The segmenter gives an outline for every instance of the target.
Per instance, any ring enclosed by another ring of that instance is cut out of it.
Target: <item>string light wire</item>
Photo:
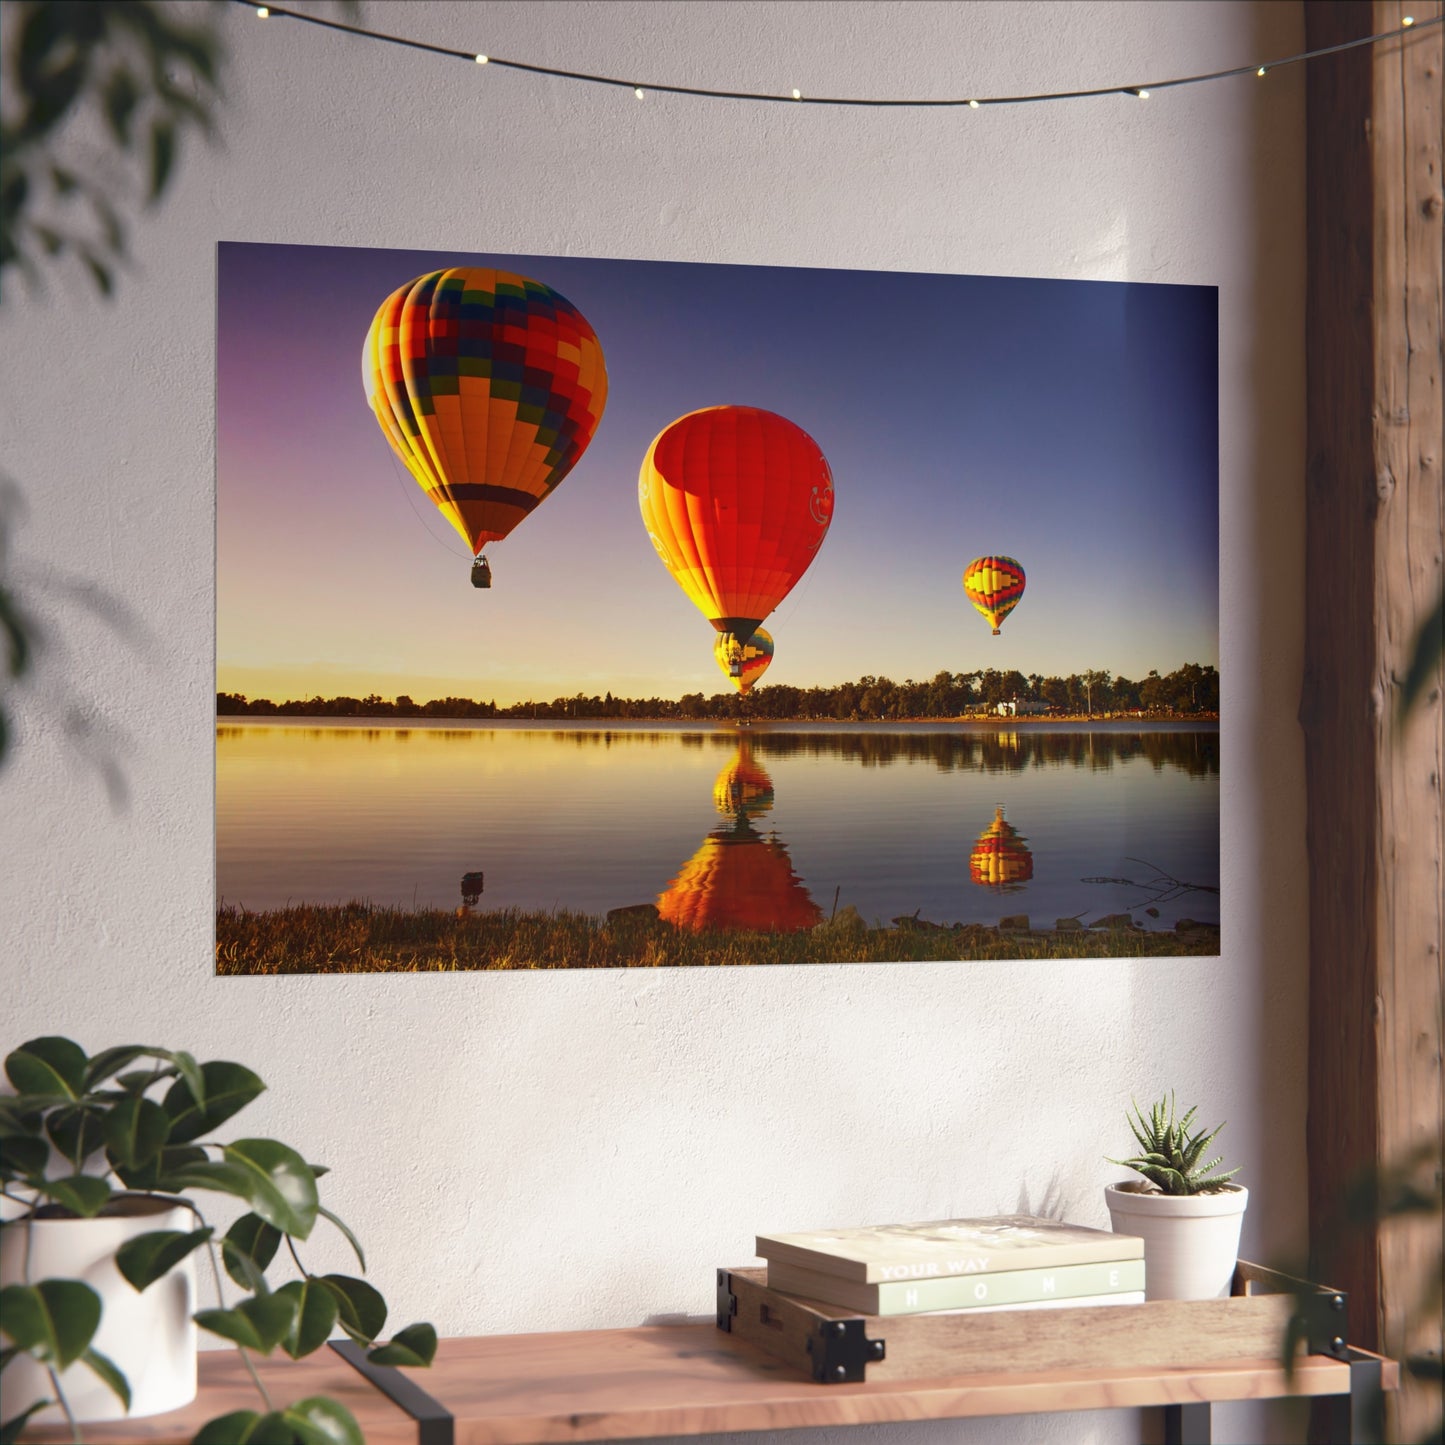
[[[255,7],[254,0],[231,0],[263,18],[283,18],[377,42],[491,66],[555,78],[631,90],[638,99],[651,92],[701,98],[817,106],[893,108],[978,108],[1092,98],[1118,94],[1144,99],[1154,92],[1252,74],[1262,78],[1273,70],[1419,32],[1443,24],[1445,14],[1424,20],[1405,16],[1395,29],[1281,58],[1165,80],[1057,92],[954,98],[893,98],[804,96],[797,88],[788,93],[737,91],[639,81],[501,58],[493,54],[438,45],[276,6]]]

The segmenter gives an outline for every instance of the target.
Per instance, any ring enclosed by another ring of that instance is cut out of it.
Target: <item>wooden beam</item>
[[[1426,1145],[1438,1170],[1445,1141],[1445,1101],[1442,1097],[1442,725],[1440,673],[1402,725],[1397,701],[1418,626],[1440,595],[1445,538],[1442,505],[1442,30],[1434,28],[1311,63],[1307,81],[1308,161],[1306,662],[1301,714],[1306,743],[1311,949],[1308,1145],[1311,1236],[1317,1276],[1350,1292],[1352,1339],[1395,1357],[1442,1348],[1439,1308],[1421,1310],[1422,1290],[1440,1271],[1440,1221],[1342,1228],[1341,1198],[1350,1179]],[[1309,0],[1304,9],[1310,49],[1398,28],[1407,13],[1419,21],[1441,14],[1440,0]],[[1439,1394],[1408,1387],[1397,1400],[1396,1438],[1418,1438],[1439,1414]]]

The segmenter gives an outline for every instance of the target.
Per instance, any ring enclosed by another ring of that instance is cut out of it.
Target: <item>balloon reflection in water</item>
[[[747,739],[740,741],[737,754],[721,771],[714,785],[713,802],[728,824],[713,831],[657,900],[659,916],[678,927],[696,930],[793,932],[816,926],[823,915],[792,867],[786,848],[774,837],[765,838],[755,831],[750,820],[772,808],[773,786],[767,773],[752,757]]]
[[[746,821],[770,810],[774,800],[772,780],[765,770],[752,756],[750,739],[744,738],[739,741],[737,754],[720,772],[714,784],[713,797],[717,812],[730,821]]]
[[[970,877],[974,883],[1003,891],[1010,891],[1021,887],[1033,877],[1033,859],[1024,837],[1005,820],[1001,804],[996,809],[995,818],[981,834],[971,850],[969,862]]]

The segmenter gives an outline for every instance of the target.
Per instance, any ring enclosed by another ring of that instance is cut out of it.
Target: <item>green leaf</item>
[[[79,1169],[89,1157],[101,1147],[104,1128],[104,1117],[102,1111],[89,1107],[85,1103],[59,1108],[48,1115],[45,1125],[46,1132],[59,1152]]]
[[[156,121],[151,130],[150,163],[150,187],[148,199],[153,202],[161,196],[166,186],[173,168],[176,150],[176,128],[174,122],[167,119]]]
[[[79,1046],[65,1037],[48,1036],[30,1040],[8,1055],[5,1062],[6,1075],[19,1094],[61,1094],[73,1101],[78,1099],[83,1091],[87,1056]]]
[[[0,1178],[6,1180],[23,1179],[43,1172],[50,1156],[49,1145],[42,1139],[22,1136],[0,1137]]]
[[[284,1233],[303,1240],[309,1236],[315,1224],[319,1203],[315,1178],[302,1157],[287,1146],[271,1139],[242,1139],[223,1147],[226,1164],[246,1172],[250,1186],[250,1203],[255,1212]]]
[[[294,1298],[297,1311],[293,1325],[282,1343],[287,1354],[296,1359],[313,1352],[325,1342],[337,1320],[339,1308],[336,1297],[316,1277],[290,1282],[277,1291],[276,1295]]]
[[[80,1357],[81,1361],[106,1384],[109,1389],[118,1397],[128,1413],[131,1403],[131,1391],[126,1377],[113,1361],[99,1351],[89,1348]]]
[[[282,1233],[255,1213],[247,1213],[237,1220],[227,1232],[222,1241],[222,1260],[227,1273],[233,1281],[242,1287],[254,1291],[265,1286],[260,1276],[275,1256]]]
[[[115,1254],[116,1267],[136,1291],[142,1291],[167,1274],[182,1260],[212,1237],[213,1228],[205,1227],[189,1233],[175,1230],[152,1231],[132,1238],[119,1246]]]
[[[103,91],[104,112],[111,132],[118,143],[125,147],[129,144],[131,118],[140,99],[140,92],[130,72],[122,68],[113,72]]]
[[[228,1193],[250,1202],[252,1189],[250,1176],[239,1167],[226,1162],[215,1162],[205,1158],[197,1161],[185,1163],[169,1171],[166,1177],[167,1188],[174,1192],[196,1189]]]
[[[187,1143],[199,1138],[238,1112],[257,1097],[266,1087],[257,1075],[242,1065],[226,1061],[211,1061],[201,1066],[202,1096],[199,1103],[193,1085],[187,1082],[184,1071],[165,1096],[162,1105],[172,1121],[170,1139],[172,1143]]]
[[[385,1326],[388,1308],[382,1295],[366,1281],[338,1274],[322,1276],[321,1283],[335,1295],[337,1301],[339,1322],[348,1335],[359,1343],[370,1347]]]
[[[269,1354],[292,1329],[298,1306],[295,1297],[278,1293],[257,1296],[244,1300],[232,1309],[211,1309],[197,1312],[193,1318],[200,1327],[263,1354]]]
[[[41,1361],[62,1370],[84,1354],[100,1322],[102,1306],[100,1297],[94,1289],[78,1280],[46,1279],[35,1285],[13,1285],[0,1289],[0,1315],[4,1321],[4,1330],[14,1344],[36,1356]]]
[[[77,1174],[60,1179],[28,1181],[31,1186],[57,1203],[83,1217],[94,1217],[109,1201],[113,1192],[106,1180],[92,1175]]]
[[[55,1402],[47,1397],[33,1403],[21,1414],[4,1421],[0,1426],[0,1445],[15,1445],[20,1439],[26,1423],[32,1415]]]
[[[434,1327],[428,1323],[416,1323],[398,1332],[386,1345],[370,1350],[366,1358],[373,1363],[397,1366],[430,1366],[437,1348],[437,1336]]]
[[[133,1168],[111,1157],[110,1162],[126,1187],[135,1190],[181,1193],[184,1186],[172,1182],[172,1177],[177,1171],[194,1164],[207,1162],[208,1157],[203,1149],[196,1146],[185,1145],[163,1148],[159,1156]]]
[[[254,1411],[244,1410],[233,1412],[209,1421],[192,1439],[191,1445],[296,1445],[297,1437],[278,1412],[269,1413],[263,1416]]]
[[[110,1159],[129,1168],[137,1168],[157,1157],[167,1141],[171,1121],[159,1104],[141,1096],[127,1096],[111,1109],[105,1120],[105,1139]]]
[[[365,1445],[365,1439],[354,1417],[338,1401],[317,1395],[297,1402],[283,1410],[283,1417],[303,1445]]]
[[[336,1227],[343,1235],[351,1246],[357,1257],[361,1269],[365,1272],[366,1268],[364,1253],[357,1239],[349,1227],[335,1214],[323,1206],[318,1206],[318,1213]],[[317,1166],[310,1166],[314,1175]]]
[[[1395,725],[1401,726],[1445,655],[1445,587],[1441,594],[1430,611],[1422,620],[1413,645],[1411,659],[1401,686]]]

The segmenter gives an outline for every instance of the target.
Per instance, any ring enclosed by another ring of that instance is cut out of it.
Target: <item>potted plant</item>
[[[1182,1118],[1177,1117],[1173,1093],[1154,1105],[1147,1120],[1135,1101],[1129,1123],[1141,1152],[1130,1158],[1108,1160],[1135,1170],[1143,1178],[1110,1185],[1105,1190],[1113,1231],[1142,1237],[1145,1242],[1146,1299],[1215,1299],[1229,1295],[1237,1258],[1242,1219],[1249,1198],[1247,1188],[1231,1182],[1238,1169],[1218,1173],[1222,1158],[1205,1159],[1206,1152],[1224,1126],[1207,1133],[1191,1128],[1198,1108],[1192,1106]]]
[[[79,1422],[154,1413],[184,1405],[196,1394],[196,1326],[234,1342],[256,1383],[262,1409],[235,1411],[210,1422],[194,1437],[198,1445],[240,1445],[253,1440],[319,1445],[364,1445],[354,1417],[338,1402],[319,1396],[287,1404],[270,1400],[249,1358],[281,1349],[294,1359],[317,1350],[337,1328],[369,1349],[372,1362],[396,1365],[429,1365],[437,1340],[430,1324],[414,1324],[373,1349],[388,1314],[384,1297],[363,1278],[310,1272],[298,1250],[321,1219],[341,1232],[365,1273],[363,1250],[349,1228],[320,1202],[317,1181],[326,1171],[283,1143],[266,1137],[216,1141],[213,1131],[256,1098],[266,1086],[251,1070],[229,1060],[199,1063],[188,1052],[124,1045],[91,1056],[67,1037],[42,1037],[23,1044],[4,1060],[13,1095],[0,1095],[0,1186],[6,1210],[0,1229],[0,1440],[13,1441],[29,1419],[66,1418],[77,1440]],[[195,1196],[234,1195],[249,1207],[219,1239]],[[208,1257],[217,1307],[195,1310],[196,1257]],[[298,1276],[273,1289],[265,1273],[283,1246]],[[229,1305],[223,1294],[222,1271],[240,1293]]]

